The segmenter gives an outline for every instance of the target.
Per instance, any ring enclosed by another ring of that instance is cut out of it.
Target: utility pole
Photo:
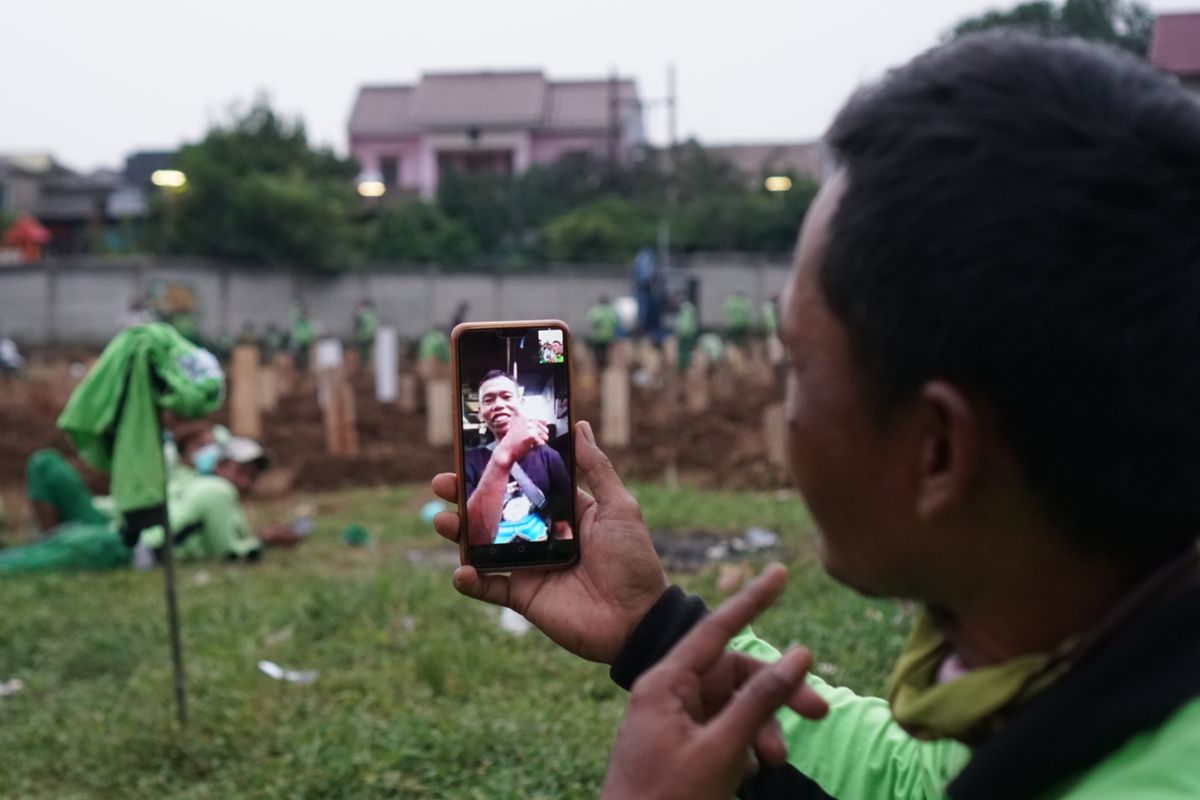
[[[618,170],[618,159],[621,130],[621,99],[619,95],[619,80],[615,66],[610,69],[608,84],[609,104],[607,146],[608,144],[608,168],[610,185],[615,187]]]
[[[677,103],[675,66],[671,63],[667,67],[667,88],[665,102],[667,108],[668,136],[666,158],[666,200],[664,217],[659,226],[658,234],[660,262],[664,270],[671,269],[671,243],[670,220],[677,204],[678,190],[676,176]]]

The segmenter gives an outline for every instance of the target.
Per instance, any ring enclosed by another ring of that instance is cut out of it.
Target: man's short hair
[[[839,114],[826,138],[847,172],[848,186],[831,223],[830,243],[819,281],[828,304],[843,323],[881,419],[930,379],[946,379],[992,404],[1033,489],[1055,522],[1080,544],[1097,552],[1150,564],[1188,546],[1200,532],[1200,116],[1200,103],[1172,80],[1131,56],[1076,40],[1048,40],[1011,32],[976,35],[931,51],[856,94]]]
[[[478,386],[481,388],[483,384],[496,378],[504,378],[515,383],[511,377],[504,371],[497,369],[493,369],[486,373],[479,382]]]

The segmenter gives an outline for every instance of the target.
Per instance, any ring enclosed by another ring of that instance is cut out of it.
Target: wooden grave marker
[[[426,381],[425,388],[427,435],[427,444],[437,447],[449,446],[453,443],[454,425],[453,426],[454,414],[459,412],[454,403],[454,395],[450,379],[438,378]]]
[[[249,344],[235,346],[232,355],[230,369],[230,431],[237,436],[242,436],[257,440],[262,437],[261,414],[259,391],[259,354],[257,346]]]
[[[785,414],[783,403],[774,403],[767,406],[763,414],[762,431],[767,462],[776,468],[787,468],[787,435]]]
[[[610,366],[602,372],[600,384],[601,404],[601,419],[600,438],[603,445],[615,447],[626,447],[630,444],[632,433],[632,425],[630,403],[630,382],[628,370],[623,366]]]

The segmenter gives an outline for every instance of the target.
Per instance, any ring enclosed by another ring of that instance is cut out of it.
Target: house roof
[[[479,127],[515,127],[559,130],[604,129],[610,124],[611,86],[608,80],[549,82],[541,72],[533,71],[428,73],[415,85],[365,86],[360,88],[349,122],[350,136],[390,136],[427,130]],[[623,118],[636,110],[636,85],[631,79],[617,81],[617,91],[622,100]]]
[[[608,79],[587,81],[566,81],[551,83],[544,123],[544,127],[555,129],[599,129],[608,127],[611,123],[611,112],[613,87]],[[638,111],[636,84],[631,80],[618,80],[616,87],[617,98],[620,102],[621,117]]]
[[[539,122],[545,112],[546,82],[541,73],[534,72],[468,73],[426,74],[414,89],[409,113],[412,120],[418,127],[517,126],[532,126]]]
[[[1149,62],[1167,72],[1183,77],[1200,76],[1200,12],[1193,13],[1163,14],[1156,18],[1153,30],[1149,56]]]

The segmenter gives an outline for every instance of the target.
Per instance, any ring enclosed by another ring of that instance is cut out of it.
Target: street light
[[[790,177],[786,176],[770,176],[765,179],[764,184],[764,188],[770,192],[787,192],[792,186],[792,181]]]
[[[150,180],[154,185],[165,188],[181,188],[186,184],[187,180],[185,173],[179,170],[171,169],[160,169],[152,172]]]
[[[377,198],[383,196],[386,191],[386,186],[380,173],[376,171],[365,172],[359,176],[357,184],[357,190],[360,196],[367,198]]]

